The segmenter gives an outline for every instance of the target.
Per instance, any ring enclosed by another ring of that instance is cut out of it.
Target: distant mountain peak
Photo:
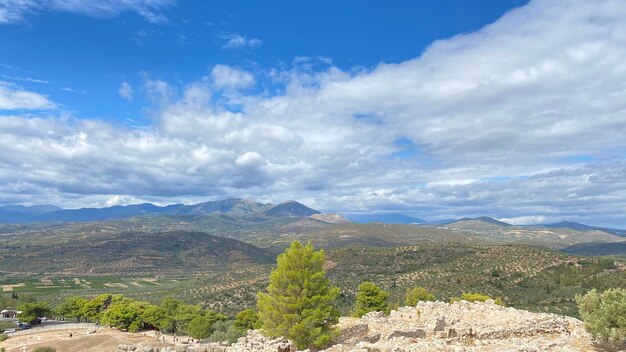
[[[13,213],[25,215],[40,215],[60,210],[62,209],[53,205],[33,205],[29,206],[17,205],[8,205],[0,207],[0,209]]]
[[[284,202],[272,207],[263,213],[270,216],[276,216],[299,217],[308,217],[315,214],[320,214],[320,212],[304,205],[296,201],[291,200]]]
[[[482,216],[484,217],[479,217],[475,219],[478,220],[496,225],[503,226],[512,226],[511,224],[501,221],[495,219],[490,217]]]
[[[308,217],[311,219],[323,222],[329,224],[341,224],[350,223],[350,221],[341,215],[340,214],[326,213],[317,213],[319,214],[314,214]]]
[[[119,219],[139,216],[180,215],[203,216],[213,214],[226,214],[233,216],[245,217],[249,216],[269,219],[276,217],[300,217],[305,218],[321,212],[310,208],[296,201],[291,200],[276,205],[269,203],[262,203],[249,199],[229,198],[222,200],[209,201],[191,205],[177,204],[165,206],[159,206],[149,203],[122,205],[100,208],[63,209],[50,206],[33,206],[29,207],[19,206],[8,206],[0,207],[0,223],[26,223],[52,221],[71,222],[97,221],[113,219]]]
[[[473,218],[465,217],[450,223],[449,224],[449,225],[456,224],[461,224],[469,222],[473,222],[477,221],[488,224],[493,225],[504,227],[508,227],[512,226],[511,224],[504,222],[500,221],[490,217],[483,216],[481,217]]]

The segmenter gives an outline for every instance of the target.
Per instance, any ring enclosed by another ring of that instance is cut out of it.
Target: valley
[[[529,310],[577,315],[573,297],[592,288],[626,287],[625,262],[619,259],[623,254],[623,237],[595,229],[577,230],[565,227],[513,226],[486,218],[462,219],[445,225],[413,224],[330,222],[320,220],[342,218],[338,216],[320,217],[319,212],[291,202],[268,215],[270,206],[243,200],[237,202],[231,199],[208,206],[189,206],[202,214],[144,215],[96,221],[74,222],[49,222],[30,224],[0,224],[0,270],[5,299],[13,293],[56,301],[72,295],[94,295],[111,292],[156,302],[169,295],[191,302],[199,302],[230,315],[254,305],[256,292],[263,290],[276,257],[294,240],[309,241],[326,250],[328,275],[342,290],[340,305],[345,313],[352,307],[356,287],[364,280],[371,280],[390,292],[392,299],[400,303],[406,289],[416,285],[427,287],[444,301],[465,292],[481,292],[503,299],[508,305]],[[611,259],[589,255],[605,253],[596,247],[610,251]],[[595,250],[582,257],[575,253],[591,248]]]

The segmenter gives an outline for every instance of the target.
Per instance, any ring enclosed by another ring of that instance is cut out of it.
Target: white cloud
[[[166,82],[162,80],[155,79],[151,79],[145,74],[143,74],[144,80],[143,90],[145,91],[152,102],[162,104],[168,103],[172,97],[174,92],[173,88]]]
[[[147,202],[137,197],[123,195],[115,195],[107,199],[104,203],[98,204],[93,204],[90,206],[97,207],[108,207],[120,205],[124,205],[139,204]]]
[[[255,82],[254,76],[246,71],[240,70],[227,65],[216,65],[211,69],[211,74],[213,81],[214,86],[219,89],[224,88],[243,88],[252,86]]]
[[[24,199],[61,199],[68,203],[104,201],[117,194],[159,201],[200,200],[207,197],[238,196],[273,200],[300,199],[322,209],[351,210],[398,210],[429,218],[485,215],[522,222],[540,218],[623,224],[626,200],[626,98],[626,8],[623,1],[537,1],[513,11],[478,31],[433,43],[420,57],[396,64],[382,64],[372,70],[344,71],[327,63],[322,71],[300,59],[292,69],[255,73],[283,86],[279,94],[243,93],[235,89],[255,86],[254,75],[225,65],[214,66],[210,76],[176,87],[167,82],[146,77],[143,89],[155,103],[155,125],[137,130],[81,119],[3,117],[0,121],[0,202]],[[230,109],[234,98],[238,108]]]
[[[2,77],[14,81],[19,81],[32,83],[45,84],[49,84],[49,82],[45,80],[38,79],[29,77],[19,77],[11,76],[3,74]]]
[[[61,90],[67,92],[79,94],[85,94],[88,92],[85,90],[79,90],[69,87],[62,87]]]
[[[46,97],[38,93],[27,91],[9,83],[0,81],[0,110],[48,110],[56,108],[55,104]]]
[[[100,0],[96,1],[86,0],[4,0],[0,5],[0,24],[12,23],[20,21],[30,15],[48,11],[66,12],[86,15],[95,17],[108,16],[113,16],[125,11],[131,11],[136,12],[150,22],[158,24],[167,22],[168,20],[166,16],[160,12],[174,3],[174,0]]]
[[[133,100],[133,90],[130,84],[126,82],[122,82],[118,90],[120,97],[126,100],[131,101]]]
[[[545,216],[541,215],[532,215],[528,216],[523,216],[511,218],[502,218],[496,219],[513,225],[532,225],[552,223],[556,223],[557,221],[550,219]]]
[[[225,41],[225,43],[222,47],[225,49],[230,49],[246,47],[257,47],[262,46],[263,42],[257,38],[250,38],[237,34],[224,34],[219,37]]]
[[[235,161],[236,165],[241,166],[255,166],[259,165],[263,163],[263,159],[261,155],[255,152],[247,152],[237,157]]]

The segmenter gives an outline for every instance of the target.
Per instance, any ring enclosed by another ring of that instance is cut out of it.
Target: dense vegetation
[[[357,286],[366,279],[374,283],[390,293],[390,304],[403,304],[407,290],[417,286],[425,287],[440,300],[449,300],[464,293],[481,292],[493,297],[501,297],[506,305],[533,311],[543,311],[578,316],[574,296],[595,289],[602,291],[612,287],[626,288],[625,265],[623,261],[598,257],[578,257],[534,247],[513,245],[497,246],[471,245],[455,243],[434,243],[403,247],[380,248],[352,247],[326,250],[327,261],[325,267],[331,281],[341,289],[337,306],[343,315],[349,315],[355,305]],[[200,304],[232,317],[243,309],[255,307],[256,293],[267,287],[271,265],[246,263],[227,271],[207,272],[200,275],[177,274],[173,276],[103,276],[12,274],[0,273],[0,285],[12,285],[13,291],[0,292],[0,308],[14,308],[33,299],[47,300],[54,306],[62,303],[65,298],[72,296],[94,297],[104,293],[122,294],[130,298],[157,304],[169,295],[186,303]]]
[[[134,332],[144,329],[150,329],[179,334],[186,334],[197,339],[208,338],[214,341],[228,340],[233,342],[239,337],[244,335],[248,327],[254,320],[249,313],[238,316],[230,320],[224,315],[198,305],[186,304],[179,300],[167,296],[159,305],[143,301],[139,301],[119,294],[112,294],[108,293],[99,295],[90,299],[76,296],[69,297],[59,305],[51,309],[49,303],[41,301],[25,303],[20,306],[21,313],[18,317],[23,321],[34,321],[39,317],[54,315],[54,316],[97,323],[126,331]]]

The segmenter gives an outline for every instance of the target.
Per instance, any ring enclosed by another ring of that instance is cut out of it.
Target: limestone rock
[[[573,351],[594,351],[591,338],[585,330],[582,322],[574,318],[552,314],[536,313],[499,306],[494,302],[476,303],[462,301],[451,304],[442,302],[419,302],[416,307],[401,307],[391,312],[389,316],[379,312],[371,312],[359,319],[346,317],[340,318],[338,326],[342,333],[333,344],[324,351],[328,352],[447,351],[453,352],[496,351],[518,352],[541,351],[568,352]],[[260,332],[251,330],[246,337],[227,348],[224,352],[292,352],[296,349],[285,339],[270,340],[262,336]]]

